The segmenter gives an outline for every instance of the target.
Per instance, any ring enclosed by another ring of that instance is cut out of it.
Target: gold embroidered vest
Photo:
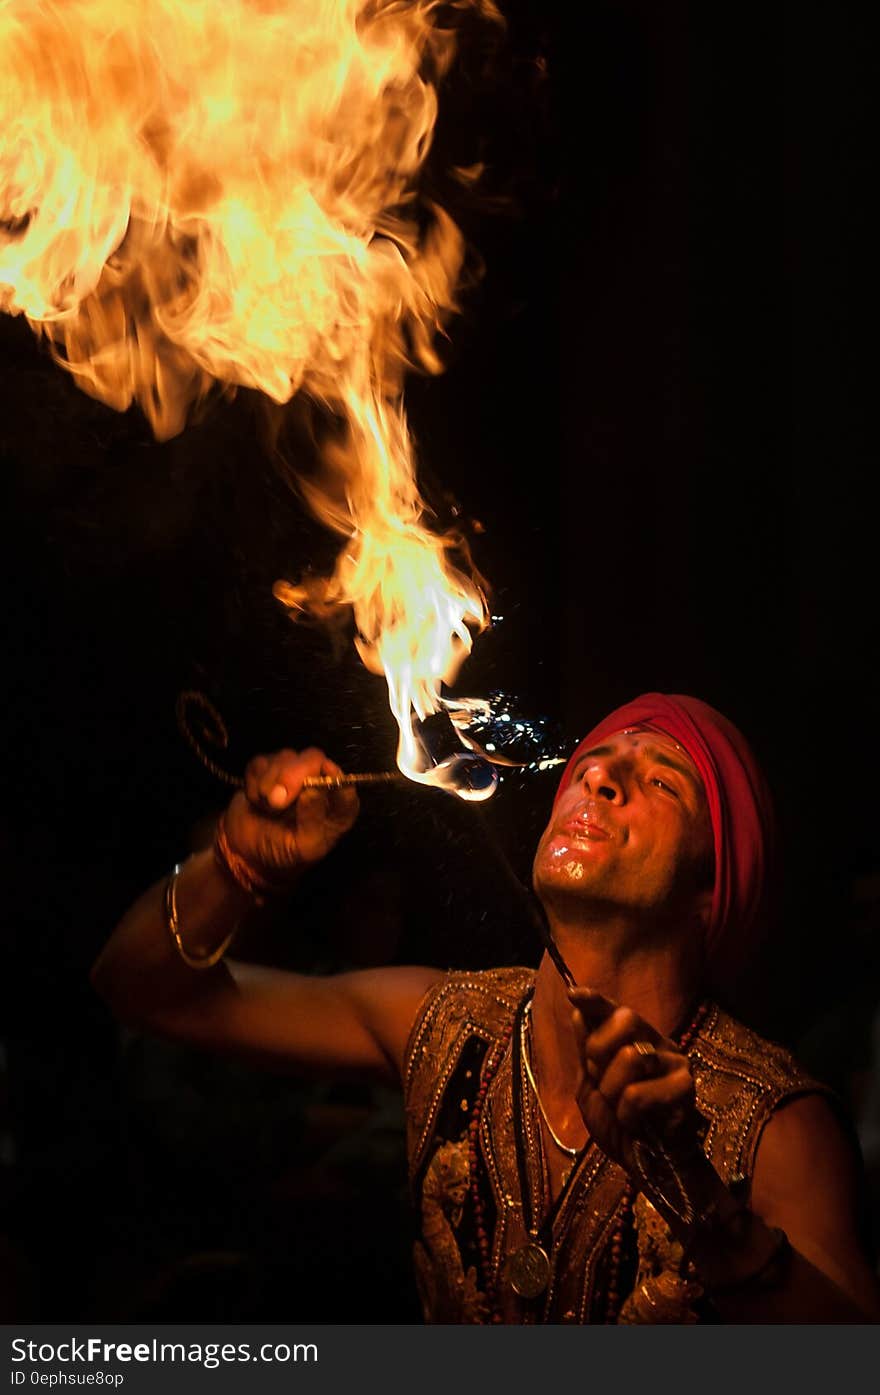
[[[505,1323],[603,1322],[610,1247],[627,1175],[594,1145],[589,1145],[576,1163],[556,1207],[551,1232],[552,1278],[539,1300],[518,1299],[505,1276],[505,1259],[526,1242],[513,1125],[514,1094],[510,1045],[491,1081],[480,1116],[479,1147],[484,1209],[483,1228],[491,1244],[481,1267],[479,1240],[469,1189],[467,1133],[487,1056],[509,1029],[519,1006],[534,981],[533,969],[513,968],[475,972],[451,972],[428,992],[419,1010],[405,1053],[404,1080],[410,1182],[422,1225],[414,1250],[416,1274],[426,1322],[473,1323],[489,1321],[490,1307],[484,1292],[487,1263]],[[751,1177],[760,1132],[774,1109],[792,1096],[823,1089],[803,1073],[787,1050],[763,1039],[713,1004],[688,1049],[700,1112],[706,1125],[703,1147],[724,1181]],[[523,1091],[523,1130],[526,1143],[526,1168],[533,1215],[546,1215],[550,1191],[536,1102],[531,1091]],[[620,1273],[632,1289],[645,1250],[654,1243],[643,1197],[638,1199],[635,1218],[641,1218],[638,1255],[632,1253]],[[699,1317],[633,1316],[631,1303],[629,1321],[696,1321]]]

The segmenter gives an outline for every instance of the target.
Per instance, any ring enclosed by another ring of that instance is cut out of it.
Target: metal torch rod
[[[361,772],[348,773],[338,776],[319,776],[307,777],[303,782],[302,789],[322,788],[326,789],[369,784],[383,784],[399,781],[407,778],[398,770],[391,771]]]

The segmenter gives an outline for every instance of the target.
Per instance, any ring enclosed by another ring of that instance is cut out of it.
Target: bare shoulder
[[[337,976],[338,987],[347,994],[367,1027],[380,1043],[398,1078],[402,1077],[404,1052],[419,1009],[426,995],[435,984],[446,976],[445,971],[436,967],[408,965],[354,971]]]
[[[799,1177],[801,1186],[810,1190],[829,1187],[832,1195],[839,1202],[850,1199],[855,1203],[859,1163],[853,1140],[847,1133],[835,1109],[824,1094],[815,1091],[792,1097],[773,1112],[762,1132],[756,1157],[754,1188],[766,1190],[768,1194],[789,1193],[793,1179]]]
[[[880,1286],[865,1253],[859,1232],[859,1205],[861,1162],[854,1139],[847,1131],[828,1097],[813,1091],[790,1099],[771,1115],[761,1135],[756,1156],[752,1190],[752,1207],[769,1224],[783,1228],[796,1249],[876,1315],[880,1313]]]

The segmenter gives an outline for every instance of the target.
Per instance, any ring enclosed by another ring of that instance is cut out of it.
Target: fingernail
[[[269,803],[276,807],[281,807],[287,802],[288,796],[288,790],[281,784],[276,784],[272,789],[268,797]]]

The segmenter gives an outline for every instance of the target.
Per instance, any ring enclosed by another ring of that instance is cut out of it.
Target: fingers
[[[249,803],[256,805],[260,802],[260,779],[268,767],[270,757],[263,755],[259,755],[249,762],[245,772],[244,783],[244,790]]]
[[[664,1132],[681,1124],[694,1107],[695,1099],[693,1079],[687,1066],[684,1064],[660,1078],[628,1084],[617,1099],[616,1113],[620,1124],[634,1135],[643,1133],[646,1125],[655,1122],[660,1124]]]
[[[579,1046],[585,1074],[590,1081],[597,1083],[601,1073],[592,1060],[586,1046],[594,1032],[612,1016],[617,1006],[614,1002],[592,989],[576,987],[569,990],[569,998],[573,1006],[572,1023]]]
[[[598,1027],[614,1012],[618,1005],[595,990],[585,987],[575,986],[568,990],[569,999],[580,1015],[587,1035]]]
[[[286,748],[274,754],[255,757],[247,767],[244,784],[245,794],[251,810],[262,816],[296,826],[299,860],[314,861],[325,855],[335,843],[355,822],[359,809],[357,791],[351,786],[302,788],[305,780],[318,776],[338,777],[343,774],[341,767],[316,748],[308,748],[300,752]]]
[[[353,785],[323,788],[310,788],[302,792],[298,804],[298,815],[301,823],[327,820],[330,825],[340,831],[351,826],[359,810],[358,793]],[[323,776],[337,777],[343,774],[341,767],[320,752],[316,752],[321,758],[319,769],[315,771],[308,771],[308,775],[317,774]]]
[[[694,1082],[686,1061],[669,1053],[662,1053],[672,1058],[663,1062],[665,1073],[655,1078],[621,1078],[614,1087],[597,1088],[584,1076],[577,1092],[577,1101],[589,1132],[608,1151],[608,1141],[617,1129],[635,1137],[649,1135],[652,1129],[667,1136],[693,1115],[695,1104]]]
[[[248,764],[245,776],[245,792],[250,803],[262,812],[282,813],[294,803],[301,793],[304,779],[318,775],[342,773],[318,748],[308,748],[300,752],[290,749],[284,749],[270,756],[258,756]]]
[[[684,1058],[673,1052],[659,1051],[645,1056],[634,1044],[630,1043],[621,1048],[598,1080],[596,1087],[612,1107],[616,1107],[627,1089],[632,1085],[648,1082],[659,1082],[677,1071],[684,1062]]]
[[[640,1134],[651,1120],[665,1130],[684,1120],[695,1105],[695,1091],[689,1063],[673,1042],[666,1039],[638,1014],[589,989],[571,989],[572,1023],[580,1050],[582,1075],[577,1099],[585,1118],[610,1129],[611,1121],[629,1133]]]
[[[573,1026],[590,1071],[591,1078],[599,1080],[612,1060],[623,1047],[639,1041],[667,1050],[673,1049],[673,1045],[664,1038],[650,1024],[629,1008],[618,1006],[603,998],[600,1007],[582,998],[580,991],[569,994],[574,1006]]]

